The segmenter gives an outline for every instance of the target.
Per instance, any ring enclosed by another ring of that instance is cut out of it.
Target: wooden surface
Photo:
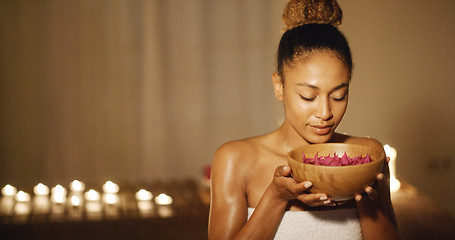
[[[138,187],[132,186],[121,188],[121,202],[117,209],[113,211],[104,206],[102,213],[96,218],[91,218],[87,213],[83,213],[78,217],[73,217],[72,208],[67,208],[64,213],[57,216],[50,212],[44,215],[30,214],[25,216],[0,214],[0,239],[102,239],[149,239],[153,240],[178,239],[200,240],[207,239],[208,216],[210,196],[208,188],[197,181],[185,180],[182,181],[159,182],[147,185],[152,191],[155,196],[160,192],[164,192],[174,198],[174,202],[171,206],[171,215],[163,215],[160,211],[159,206],[155,205],[152,212],[148,214],[142,214],[137,207],[137,202],[134,196],[134,192]],[[409,184],[403,183],[401,189],[397,192],[392,194],[392,200],[398,223],[400,234],[403,240],[438,239],[446,240],[455,239],[455,218],[434,204],[428,197]]]

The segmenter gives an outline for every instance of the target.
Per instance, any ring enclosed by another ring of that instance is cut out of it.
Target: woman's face
[[[306,141],[310,143],[321,143],[329,141],[345,112],[347,107],[350,75],[348,68],[333,54],[326,52],[315,52],[305,59],[293,63],[292,67],[286,67],[284,73],[285,77],[284,84],[276,73],[273,78],[275,93],[278,100],[283,101],[285,112],[285,120],[283,125],[299,135]]]

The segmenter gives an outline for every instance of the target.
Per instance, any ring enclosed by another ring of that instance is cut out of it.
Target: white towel
[[[359,220],[356,208],[350,209],[342,209],[322,211],[286,211],[281,222],[274,239],[277,240],[284,240],[325,239],[329,240],[333,239],[340,240],[344,239],[349,240],[361,240],[362,238]],[[254,212],[254,208],[248,208],[248,220]]]

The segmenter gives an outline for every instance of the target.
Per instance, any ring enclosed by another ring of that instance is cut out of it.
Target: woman
[[[283,102],[285,113],[285,120],[279,128],[264,135],[230,142],[221,146],[215,154],[212,166],[212,197],[209,224],[209,239],[372,239],[398,239],[395,220],[390,200],[390,192],[387,184],[388,170],[386,165],[383,173],[379,174],[376,189],[369,187],[365,188],[366,195],[357,195],[354,201],[343,203],[332,202],[328,195],[321,193],[311,194],[306,191],[311,188],[312,183],[308,181],[296,183],[290,175],[290,168],[287,164],[286,155],[293,148],[307,144],[332,142],[361,144],[376,147],[383,147],[380,143],[373,139],[350,136],[334,132],[346,111],[352,67],[352,62],[349,46],[344,36],[336,27],[341,21],[341,10],[335,0],[303,0],[297,1],[291,0],[284,11],[283,19],[288,28],[281,38],[278,50],[277,72],[272,77],[275,95],[278,100]]]

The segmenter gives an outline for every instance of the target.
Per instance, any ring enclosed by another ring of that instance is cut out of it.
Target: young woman
[[[352,67],[350,50],[346,39],[336,26],[341,23],[341,10],[335,0],[291,0],[285,10],[283,18],[288,28],[281,38],[278,51],[277,72],[272,75],[275,97],[284,104],[285,120],[279,128],[264,135],[230,142],[223,145],[217,150],[212,164],[211,203],[209,226],[209,239],[390,239],[398,239],[395,220],[391,204],[388,182],[388,169],[386,165],[383,173],[378,175],[376,187],[367,187],[364,195],[357,195],[354,201],[339,203],[331,201],[330,197],[323,193],[311,194],[306,191],[311,188],[312,183],[308,181],[297,183],[290,175],[290,168],[287,164],[286,155],[293,148],[307,144],[334,142],[362,144],[377,147],[383,146],[374,139],[350,136],[334,132],[346,111]]]

